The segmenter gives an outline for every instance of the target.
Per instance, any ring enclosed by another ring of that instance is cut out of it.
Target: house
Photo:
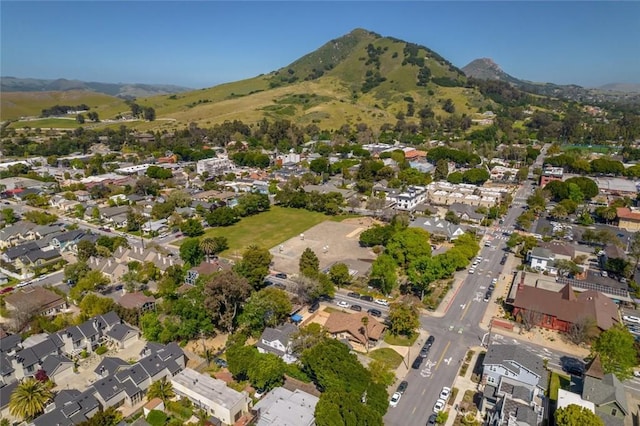
[[[40,367],[54,383],[65,383],[70,378],[75,375],[74,368],[74,362],[66,356],[54,354],[45,358]]]
[[[233,425],[243,414],[248,413],[251,400],[245,391],[241,393],[228,387],[224,381],[213,378],[208,375],[201,374],[189,368],[186,368],[171,378],[174,391],[178,396],[187,398],[209,414],[217,418],[225,425]]]
[[[71,246],[76,245],[80,240],[89,235],[85,230],[78,229],[61,233],[55,236],[51,239],[50,246],[62,252],[70,250]]]
[[[428,217],[426,218],[422,217],[414,220],[408,225],[411,227],[415,227],[423,229],[434,235],[439,235],[445,237],[448,241],[454,240],[466,232],[462,226],[453,224],[445,220]]]
[[[100,209],[100,218],[105,221],[114,223],[114,218],[124,215],[125,216],[127,215],[131,208],[129,205],[124,205],[122,206],[108,207]]]
[[[640,230],[640,212],[634,211],[627,207],[619,207],[616,209],[618,220],[618,227],[624,229],[628,231],[636,231]]]
[[[538,241],[538,247],[542,248],[547,249],[551,252],[551,256],[556,260],[573,260],[576,255],[576,250],[572,245],[563,243],[562,242],[552,241],[547,242],[543,241]]]
[[[50,316],[55,315],[63,311],[68,307],[67,303],[63,297],[55,293],[40,286],[25,286],[4,297],[7,311],[12,312],[20,312],[19,317],[38,315]]]
[[[542,423],[544,416],[545,399],[544,395],[548,382],[547,371],[541,359],[524,348],[518,345],[491,344],[488,349],[483,364],[483,372],[481,382],[484,386],[482,405],[489,411],[489,425],[512,425],[525,426],[538,425]]]
[[[29,232],[38,225],[31,222],[25,221],[19,221],[0,230],[0,248],[3,249],[16,245],[25,240],[29,239]]]
[[[555,257],[550,250],[545,248],[539,247],[534,247],[528,254],[528,260],[532,269],[543,271],[548,271],[552,273],[556,271],[554,267],[555,261]]]
[[[76,326],[71,326],[55,334],[63,343],[62,351],[69,356],[75,356],[84,351],[91,353],[99,346],[106,341],[106,333],[122,321],[115,312],[112,311],[103,315],[96,316]]]
[[[10,397],[12,393],[15,389],[18,386],[19,382],[14,382],[4,385],[0,385],[0,418],[7,419],[11,418],[9,407]]]
[[[137,310],[142,314],[148,311],[155,310],[156,304],[156,299],[151,296],[147,296],[141,292],[125,293],[121,298],[117,300],[118,304],[127,309]]]
[[[291,391],[282,387],[278,387],[273,389],[268,393],[253,407],[252,412],[254,413],[256,426],[315,426],[315,408],[319,400],[318,397],[298,389]]]
[[[127,264],[123,262],[119,262],[114,259],[110,258],[95,257],[91,257],[87,262],[90,269],[97,270],[101,272],[109,278],[110,282],[115,283],[119,282],[124,274],[128,272],[128,268]]]
[[[50,206],[63,212],[69,212],[73,210],[77,205],[81,205],[81,203],[75,200],[70,200],[65,198],[61,195],[54,195],[49,202]]]
[[[294,324],[285,324],[276,328],[266,327],[259,340],[255,345],[260,353],[272,353],[283,359],[287,363],[293,363],[298,359],[292,354],[291,347],[292,340],[291,342],[292,335],[296,333],[298,329]]]
[[[145,232],[157,232],[157,233],[166,231],[168,230],[167,219],[159,219],[161,220],[153,221],[149,221],[145,222],[142,226],[142,230]]]
[[[19,256],[14,261],[14,266],[18,269],[22,270],[23,274],[27,271],[32,271],[36,268],[46,264],[56,262],[61,256],[59,251],[54,249],[45,250],[38,248],[29,251]]]
[[[448,207],[448,211],[455,213],[456,217],[462,221],[475,223],[479,224],[484,219],[485,215],[480,213],[476,212],[477,208],[466,204],[458,203],[453,203]]]
[[[611,259],[618,259],[627,260],[627,256],[623,248],[621,248],[614,244],[607,244],[604,249],[598,253],[598,260],[599,266],[604,270],[607,266],[607,262]]]
[[[224,174],[228,171],[235,169],[233,163],[227,158],[209,158],[207,159],[199,160],[196,165],[196,172],[201,175],[206,172],[209,177],[219,176]]]
[[[517,286],[517,291],[513,305],[513,316],[521,321],[530,322],[537,326],[562,331],[569,331],[572,325],[590,318],[601,331],[607,330],[617,323],[619,318],[617,305],[603,293],[593,290],[588,290],[576,295],[571,285],[567,284],[558,292],[525,285],[521,282]]]
[[[103,378],[116,373],[122,370],[126,369],[130,367],[129,363],[119,358],[115,357],[104,357],[98,366],[94,369],[94,373],[98,379]]]
[[[204,276],[213,274],[217,272],[230,269],[230,265],[218,259],[208,261],[203,261],[199,266],[192,268],[188,270],[185,279],[185,284],[192,285],[196,285],[197,280],[200,276]]]
[[[90,388],[83,392],[73,389],[60,391],[55,397],[52,406],[48,407],[45,413],[33,420],[33,426],[48,426],[52,425],[69,426],[75,425],[87,420],[100,411],[101,407],[97,399],[95,398],[93,389]]]
[[[584,375],[582,390],[582,400],[590,402],[595,405],[595,414],[603,420],[606,426],[621,426],[625,424],[625,419],[630,413],[627,403],[626,392],[624,386],[613,373],[604,374],[599,355],[597,355],[588,365]]]
[[[111,330],[107,331],[106,336],[115,346],[121,349],[127,348],[139,340],[139,332],[132,327],[126,324],[116,324]]]
[[[339,339],[346,339],[364,346],[371,346],[376,344],[381,338],[386,326],[367,313],[358,313],[332,312],[326,322],[325,326],[330,334]],[[363,318],[368,318],[368,323],[365,330],[362,322]]]
[[[9,361],[11,362],[12,374],[8,381],[11,382],[17,380],[21,380],[26,377],[34,376],[41,367],[48,356],[61,355],[61,349],[63,345],[62,341],[55,335],[48,335],[44,334],[44,338],[36,343],[32,344],[23,341],[23,347],[12,356],[8,357]]]

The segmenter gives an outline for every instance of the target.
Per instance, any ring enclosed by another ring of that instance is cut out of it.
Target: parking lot
[[[320,271],[338,262],[346,263],[353,274],[364,275],[370,268],[372,263],[376,256],[369,248],[359,247],[359,235],[371,225],[366,219],[361,221],[357,219],[340,222],[326,221],[317,225],[273,248],[270,251],[273,256],[273,270],[290,274],[297,274],[299,270],[299,260],[302,253],[306,248],[310,248],[318,256]]]

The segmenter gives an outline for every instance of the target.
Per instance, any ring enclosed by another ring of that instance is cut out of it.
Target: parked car
[[[437,415],[435,414],[431,414],[429,417],[427,422],[427,426],[429,426],[436,425]]]
[[[320,306],[319,302],[315,301],[317,302],[312,303],[308,310],[309,313],[313,313],[317,311],[318,310]]]
[[[274,276],[277,278],[282,279],[287,279],[287,274],[283,273],[278,273]]]
[[[424,346],[431,347],[435,340],[434,336],[432,335],[427,338],[427,339]]]
[[[375,299],[374,303],[384,306],[389,306],[389,302],[387,300],[383,299]]]
[[[640,378],[640,371],[637,371],[637,370],[633,372],[633,376],[637,378]]]
[[[451,391],[452,390],[448,387],[443,387],[440,393],[439,399],[441,399],[445,401],[449,398]]]
[[[226,360],[225,360],[221,358],[215,358],[214,361],[214,363],[222,368],[227,368],[228,365]]]
[[[497,284],[498,280],[497,278],[493,278],[492,280],[492,284],[495,284],[493,285]]]
[[[380,310],[371,308],[373,309],[370,309],[366,312],[369,313],[371,315],[375,317],[380,317],[382,316],[382,312]]]
[[[629,315],[624,315],[623,318],[624,321],[636,324],[640,324],[640,317]]]
[[[433,412],[438,413],[444,410],[446,403],[444,400],[440,399],[438,399],[434,405],[433,410]]]
[[[360,299],[363,300],[370,302],[374,302],[372,301],[374,300],[372,296],[366,295],[362,295],[361,294]]]
[[[337,304],[340,307],[345,308],[349,308],[350,306],[350,304],[345,301],[338,301]]]
[[[350,309],[351,309],[355,311],[360,312],[362,311],[362,307],[359,305],[354,305],[356,304],[352,305],[351,304]]]
[[[427,357],[431,347],[423,346],[420,351],[419,356],[425,358]]]
[[[399,385],[396,391],[398,393],[402,394],[406,391],[408,384],[408,382],[406,381],[402,381]]]
[[[488,290],[485,294],[484,298],[484,302],[489,302],[489,299],[490,301],[492,295],[492,291],[490,291]]]
[[[415,369],[419,369],[421,366],[423,359],[422,357],[418,356],[418,358],[417,356],[412,364],[412,368]]]
[[[4,294],[9,293],[14,290],[14,287],[5,287],[0,290],[0,294]]]
[[[391,397],[389,405],[392,407],[396,407],[402,395],[401,393],[397,392],[395,392]]]
[[[473,267],[469,269],[468,273],[470,274],[474,274],[475,272],[475,268]]]
[[[254,398],[259,399],[264,395],[266,391],[263,389],[256,389],[254,394]]]
[[[360,299],[360,294],[355,292],[349,292],[347,295],[347,296],[355,298]]]

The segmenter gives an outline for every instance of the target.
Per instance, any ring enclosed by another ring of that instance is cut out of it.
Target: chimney
[[[108,267],[111,267],[111,259],[109,259],[108,262]]]
[[[173,259],[170,259],[170,266],[173,266],[174,262]]]
[[[525,284],[524,282],[526,274],[526,272],[522,272],[520,281],[518,285],[518,291],[522,290],[523,289]]]
[[[167,258],[165,257],[162,258],[163,264],[164,265],[166,265],[166,262]]]

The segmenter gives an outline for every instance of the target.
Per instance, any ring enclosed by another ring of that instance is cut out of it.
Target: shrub
[[[101,355],[105,354],[108,350],[105,346],[99,346],[95,351],[95,352],[97,355]]]
[[[157,410],[151,410],[148,415],[147,417],[147,421],[150,425],[155,426],[164,426],[167,420],[167,416],[163,411]]]

